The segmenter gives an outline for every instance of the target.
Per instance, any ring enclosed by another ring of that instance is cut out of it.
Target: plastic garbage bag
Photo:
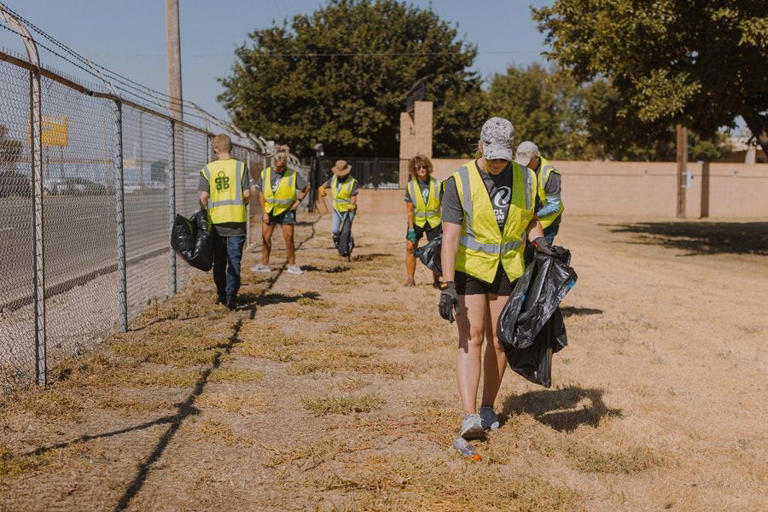
[[[577,282],[577,275],[570,265],[570,252],[566,251],[562,257],[557,258],[537,253],[534,260],[528,265],[524,273],[517,281],[499,317],[497,328],[498,337],[501,342],[509,344],[514,348],[523,349],[532,345],[538,333],[558,308],[561,301]]]
[[[413,254],[420,259],[420,261],[436,274],[442,275],[441,260],[442,233],[423,246],[418,248],[413,251]]]
[[[524,273],[516,282],[513,290],[499,317],[497,328],[497,333],[511,368],[516,372],[532,382],[551,387],[552,354],[557,352],[567,345],[567,335],[562,315],[559,309],[560,302],[575,284],[577,279],[576,273],[570,266],[570,253],[566,252],[563,257],[557,258],[537,253],[534,261],[529,264]]]
[[[341,256],[346,257],[350,255],[354,247],[354,239],[351,233],[351,229],[352,221],[349,215],[344,217],[344,218],[339,235],[339,241],[337,247],[338,252]]]
[[[188,219],[179,214],[176,215],[171,234],[171,246],[182,258],[195,268],[206,271],[212,268],[214,252],[213,241],[215,234],[210,225],[207,214],[204,210],[199,210]]]

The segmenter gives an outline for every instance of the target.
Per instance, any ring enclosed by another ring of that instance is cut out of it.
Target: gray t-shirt
[[[225,237],[232,236],[244,236],[247,232],[246,223],[221,223],[216,225],[216,230],[219,236]],[[250,176],[248,167],[243,162],[243,174],[241,182],[241,190],[246,191],[250,185]],[[198,186],[198,192],[208,192],[210,195],[210,185],[207,179],[202,174]]]
[[[284,173],[279,173],[273,168],[270,174],[270,187],[274,193],[279,185],[279,181],[283,176]],[[297,172],[296,181],[296,187],[297,193],[303,190],[308,185],[308,181],[302,174]],[[263,191],[263,185],[261,181],[261,172],[254,186],[254,190]]]
[[[425,182],[417,179],[418,186],[425,204],[428,202],[430,192],[430,182],[429,180]],[[406,186],[405,193],[405,197],[404,201],[410,203],[415,204],[410,195],[410,190],[408,186]]]
[[[500,174],[496,175],[479,171],[490,197],[497,223],[502,231],[506,221],[512,194],[512,175],[511,165],[507,165]],[[462,224],[464,215],[463,209],[459,197],[454,178],[451,176],[444,182],[442,204],[442,221],[455,224]],[[537,196],[534,211],[538,211],[542,206]]]
[[[349,174],[343,178],[337,179],[337,189],[339,189],[351,178],[351,174]],[[358,195],[358,182],[355,182],[352,188],[351,195],[352,196]],[[330,188],[330,183],[331,185],[332,178],[330,178],[322,185],[325,189]]]

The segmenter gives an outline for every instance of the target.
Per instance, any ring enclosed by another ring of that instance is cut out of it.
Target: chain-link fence
[[[106,93],[39,66],[30,54],[29,60],[0,50],[0,282],[0,391],[32,383],[45,384],[48,368],[70,355],[78,354],[102,340],[110,332],[127,329],[128,322],[154,300],[174,294],[197,271],[177,260],[169,246],[170,230],[176,211],[188,216],[198,209],[199,170],[213,157],[210,145],[213,133],[121,97],[112,90]],[[261,167],[264,157],[249,147],[234,144],[233,157]]]

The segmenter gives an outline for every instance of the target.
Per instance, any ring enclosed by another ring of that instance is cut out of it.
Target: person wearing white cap
[[[443,238],[441,256],[443,279],[439,306],[440,316],[452,322],[456,318],[459,335],[456,373],[464,416],[460,435],[466,439],[481,437],[484,431],[498,428],[499,422],[493,407],[507,363],[505,355],[496,333],[498,318],[517,278],[523,274],[526,265],[524,253],[528,239],[536,251],[555,256],[559,248],[553,249],[544,239],[541,225],[534,213],[540,208],[535,172],[513,161],[514,131],[512,123],[507,119],[493,117],[483,124],[478,145],[479,158],[466,163],[444,182],[442,209]],[[481,407],[477,410],[476,403],[480,377],[483,339],[487,342],[482,360],[483,386]]]
[[[558,233],[564,207],[561,197],[561,177],[559,173],[546,158],[541,157],[537,145],[531,141],[524,141],[517,147],[515,161],[531,169],[536,173],[538,182],[537,193],[543,205],[536,213],[542,225],[544,236],[549,244],[553,244],[554,236]]]

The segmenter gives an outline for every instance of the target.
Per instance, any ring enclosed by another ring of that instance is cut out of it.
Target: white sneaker
[[[271,269],[269,265],[265,265],[260,263],[256,265],[251,267],[251,271],[256,272],[261,272],[266,273],[271,272]]]
[[[489,430],[495,430],[499,428],[499,422],[498,417],[494,411],[492,407],[484,406],[479,409],[478,414],[481,420],[481,424],[484,429]]]
[[[483,427],[481,423],[481,417],[477,414],[465,414],[461,429],[461,437],[467,440],[475,439],[483,437],[484,433]]]
[[[299,275],[304,273],[298,265],[290,265],[286,268],[285,272],[290,274],[294,274]]]

